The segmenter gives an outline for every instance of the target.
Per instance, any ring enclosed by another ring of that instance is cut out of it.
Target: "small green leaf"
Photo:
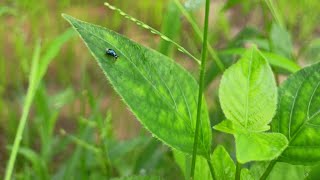
[[[231,134],[235,134],[236,132],[232,123],[233,122],[229,120],[225,120],[221,122],[213,127],[216,130],[227,133]]]
[[[279,133],[264,133],[264,131],[269,130],[269,123],[272,119],[276,109],[277,94],[275,81],[270,67],[259,51],[253,48],[248,50],[241,60],[227,70],[224,74],[221,81],[219,92],[221,106],[227,119],[214,127],[215,129],[232,134],[235,136],[237,160],[241,163],[257,160],[270,160],[278,157],[287,146],[288,142],[285,136]]]
[[[292,75],[279,87],[279,101],[277,114],[272,122],[272,132],[279,132],[283,134],[289,139],[289,147],[284,151],[278,161],[282,161],[295,164],[308,164],[318,162],[320,161],[320,70],[320,63],[307,67]]]
[[[173,153],[174,153],[174,157],[176,162],[179,166],[184,175],[185,179],[190,179],[189,177],[191,169],[191,158],[193,158],[189,155],[176,150],[174,150]],[[207,160],[201,156],[197,156],[194,178],[196,180],[210,180],[212,179],[209,168],[207,164]]]
[[[241,132],[235,134],[236,150],[237,160],[241,163],[245,163],[253,160],[260,161],[267,160],[271,160],[279,156],[283,150],[287,147],[288,141],[285,136],[279,133],[265,133]]]
[[[275,113],[276,108],[277,94],[276,85],[271,68],[259,51],[253,48],[246,52],[244,56],[235,64],[225,71],[220,84],[219,95],[222,109],[227,119],[231,121],[235,126],[240,127],[246,130],[260,132],[269,129],[268,124],[272,119]]]
[[[270,35],[270,42],[271,50],[277,54],[283,55],[283,56],[288,58],[292,58],[292,43],[290,34],[284,29],[279,25],[277,23],[273,23],[271,28]]]
[[[241,169],[241,180],[255,180],[255,178],[251,175],[250,171],[246,168],[242,168],[244,169]]]
[[[172,60],[165,56],[155,51],[140,45],[108,29],[81,21],[67,15],[62,15],[70,23],[80,35],[94,57],[114,88],[137,118],[152,134],[166,144],[172,147],[187,153],[192,153],[195,130],[195,126],[197,106],[197,99],[198,85],[195,79],[186,71]],[[206,104],[205,101],[202,109],[199,138],[198,154],[206,157],[210,154],[211,138],[211,131]],[[113,57],[104,54],[107,48],[113,49],[119,57],[116,61]]]
[[[224,180],[235,179],[235,174],[236,168],[234,163],[228,153],[223,146],[219,145],[220,146],[217,146],[212,155],[211,159],[213,166],[215,174],[215,177],[220,180]]]

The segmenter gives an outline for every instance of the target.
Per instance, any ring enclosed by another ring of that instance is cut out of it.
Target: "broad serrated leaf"
[[[259,51],[253,48],[246,52],[244,56],[235,64],[225,71],[222,78],[219,90],[219,95],[221,106],[226,117],[229,120],[236,126],[246,130],[258,132],[264,131],[268,129],[268,124],[272,119],[275,113],[276,108],[277,96],[276,84],[273,75],[271,68]]]
[[[297,164],[308,164],[318,162],[320,161],[320,87],[320,63],[307,67],[290,76],[279,88],[279,100],[277,113],[272,123],[272,132],[279,132],[285,135],[289,141],[289,146],[282,154],[278,161],[282,161]]]
[[[269,130],[269,126],[268,124],[272,119],[276,109],[277,94],[275,81],[270,67],[264,58],[257,49],[253,48],[248,50],[241,60],[227,70],[224,74],[221,81],[219,92],[221,106],[227,119],[228,119],[213,127],[216,129],[224,132],[234,134],[236,145],[236,152],[237,160],[241,163],[258,160],[271,160],[279,156],[282,151],[286,148],[288,143],[286,137],[279,133],[265,133],[264,131]]]
[[[219,179],[220,180],[231,180],[235,179],[235,175],[236,169],[235,165],[228,153],[223,146],[219,145],[220,146],[217,146],[212,155],[211,159],[213,166],[215,174],[215,178]]]
[[[156,137],[166,144],[187,153],[192,153],[196,118],[198,85],[195,79],[186,71],[180,66],[167,57],[155,51],[140,45],[108,29],[81,21],[67,15],[62,15],[70,23],[80,35],[94,57],[116,91],[123,99],[140,122]],[[208,114],[205,101],[204,103],[201,115],[201,124],[198,151],[198,155],[208,156],[210,150],[211,140],[211,131],[208,118]],[[119,56],[117,60],[113,57],[105,54],[107,48],[113,49]]]

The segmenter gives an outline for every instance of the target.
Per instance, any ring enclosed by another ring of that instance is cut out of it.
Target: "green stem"
[[[207,159],[207,161],[210,171],[212,179],[213,180],[215,180],[215,176],[213,166],[211,160],[209,159],[211,158]]]
[[[194,139],[193,150],[192,160],[190,177],[192,180],[194,176],[194,174],[196,160],[199,135],[199,130],[201,114],[201,110],[203,97],[204,81],[206,65],[207,46],[208,30],[209,9],[210,5],[210,0],[206,0],[205,13],[204,28],[203,37],[202,52],[201,57],[200,76],[199,88],[198,95],[198,102],[197,113],[196,126]]]
[[[273,168],[277,162],[277,160],[274,160],[270,162],[267,168],[261,177],[260,180],[266,180],[266,179],[269,175]]]
[[[26,125],[27,119],[32,102],[38,85],[40,80],[37,79],[39,59],[40,55],[40,41],[38,41],[36,45],[33,57],[30,75],[29,78],[29,85],[28,89],[23,108],[22,115],[20,119],[13,146],[10,156],[9,161],[7,165],[5,177],[5,180],[10,180],[11,178],[14,167],[15,162],[20,145],[23,135],[24,129]]]
[[[238,162],[237,161],[236,168],[235,180],[240,180],[241,174],[241,169],[242,165]]]
[[[278,25],[282,26],[280,27],[284,29],[285,29],[285,27],[281,17],[279,13],[275,7],[272,0],[265,0],[265,1],[273,16]]]

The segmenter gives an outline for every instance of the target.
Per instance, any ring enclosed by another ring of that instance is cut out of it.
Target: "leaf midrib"
[[[247,128],[248,124],[248,119],[249,103],[249,96],[250,86],[251,72],[253,57],[253,51],[252,49],[251,54],[250,62],[248,70],[249,71],[248,74],[247,82],[246,97],[247,95],[246,100],[246,105],[245,120],[246,120],[245,123],[245,128]]]

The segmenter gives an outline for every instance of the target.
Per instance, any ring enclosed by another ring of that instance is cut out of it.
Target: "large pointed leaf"
[[[282,133],[289,139],[289,147],[284,151],[279,160],[296,164],[308,164],[320,161],[320,63],[319,63],[303,69],[289,77],[281,86],[279,90],[279,99],[277,115],[275,117],[272,123],[272,131]]]
[[[272,71],[265,58],[261,55],[259,51],[253,48],[246,52],[244,56],[235,64],[225,71],[222,78],[219,91],[219,97],[223,111],[228,120],[231,120],[237,127],[241,127],[244,129],[252,131],[264,131],[269,128],[268,124],[272,119],[275,113],[276,108],[277,94],[276,86]]]
[[[155,51],[142,46],[108,29],[81,21],[67,15],[62,15],[70,23],[80,35],[94,57],[114,88],[142,124],[155,136],[168,145],[179,150],[189,153],[193,152],[193,145],[197,105],[197,100],[198,84],[190,74],[177,64],[167,57]],[[201,155],[208,156],[211,142],[211,132],[206,105],[204,102],[201,117],[201,123],[198,152]],[[113,57],[105,54],[106,47],[112,49],[119,55],[117,60]]]

